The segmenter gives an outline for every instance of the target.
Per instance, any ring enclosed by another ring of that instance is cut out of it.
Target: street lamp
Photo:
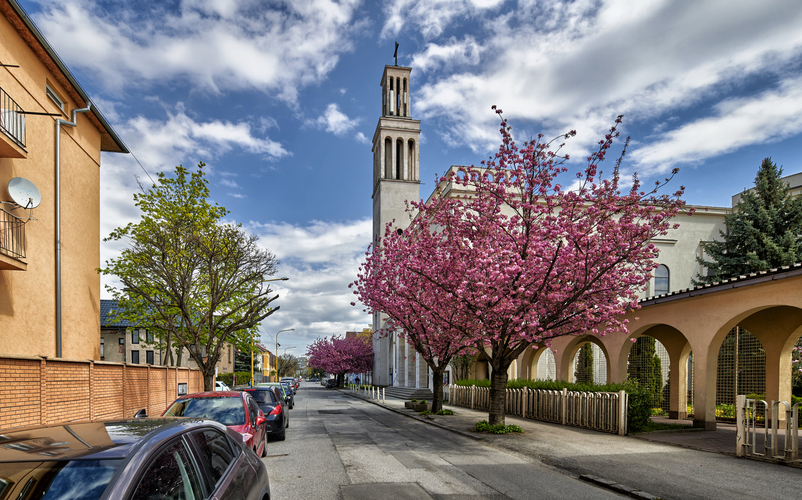
[[[254,385],[254,375],[253,377],[254,369],[254,359],[253,355],[254,349],[254,334],[252,330],[251,341],[251,373],[250,384],[252,388]],[[282,281],[286,281],[290,279],[287,277],[283,277],[281,278],[269,279],[265,280],[261,280],[261,282]]]
[[[278,342],[278,334],[287,331],[294,331],[294,329],[284,329],[276,333],[275,337],[275,341],[276,345],[275,354],[276,358],[278,358],[278,349],[280,344]],[[278,381],[278,374],[277,365],[276,368],[276,374],[277,380],[275,381]]]

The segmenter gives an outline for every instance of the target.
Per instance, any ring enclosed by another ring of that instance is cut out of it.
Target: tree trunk
[[[432,389],[433,395],[433,399],[431,412],[436,413],[442,409],[443,401],[443,390],[442,379],[445,368],[441,367],[436,370],[432,368],[432,377],[433,385]]]
[[[214,391],[215,386],[214,375],[214,369],[210,370],[203,370],[204,384],[204,391]]]
[[[337,387],[341,388],[342,387],[344,386],[344,378],[345,374],[343,373],[337,375]]]
[[[507,379],[507,370],[508,367],[501,367],[497,368],[493,365],[493,372],[491,376],[490,400],[489,425],[505,424],[505,418]]]

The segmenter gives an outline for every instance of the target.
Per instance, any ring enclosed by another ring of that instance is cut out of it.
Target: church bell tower
[[[381,114],[373,138],[372,148],[373,156],[373,242],[384,236],[386,224],[393,222],[395,228],[404,229],[409,225],[409,216],[405,211],[405,201],[420,201],[419,157],[420,120],[414,120],[411,115],[410,80],[411,68],[387,65],[384,69],[381,81],[382,93]],[[375,385],[391,385],[390,375],[398,353],[393,336],[374,339],[374,367],[373,376]],[[385,326],[382,314],[374,313],[374,330]],[[398,385],[399,377],[406,383],[406,372],[399,374],[397,367],[393,375],[392,385]]]

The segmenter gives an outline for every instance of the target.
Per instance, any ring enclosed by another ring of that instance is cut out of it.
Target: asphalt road
[[[285,442],[269,442],[268,456],[264,459],[268,469],[274,499],[443,499],[518,499],[549,498],[614,499],[622,496],[577,479],[575,475],[544,463],[539,459],[495,447],[419,422],[335,390],[327,390],[314,383],[305,383],[296,395]]]

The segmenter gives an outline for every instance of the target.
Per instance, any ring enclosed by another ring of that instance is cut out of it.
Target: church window
[[[414,140],[408,140],[407,163],[407,179],[412,180],[416,180],[415,171],[415,166],[414,164],[416,156],[415,153],[415,144]]]
[[[655,271],[655,282],[654,295],[660,295],[669,293],[670,287],[670,275],[669,270],[667,266],[661,264]]]
[[[396,143],[396,160],[395,179],[401,180],[403,178],[402,175],[403,146],[403,142],[399,139]]]
[[[384,143],[384,151],[385,155],[384,168],[385,166],[384,178],[389,179],[393,179],[392,172],[393,163],[392,156],[393,149],[392,146],[392,142],[391,138],[387,137]]]

